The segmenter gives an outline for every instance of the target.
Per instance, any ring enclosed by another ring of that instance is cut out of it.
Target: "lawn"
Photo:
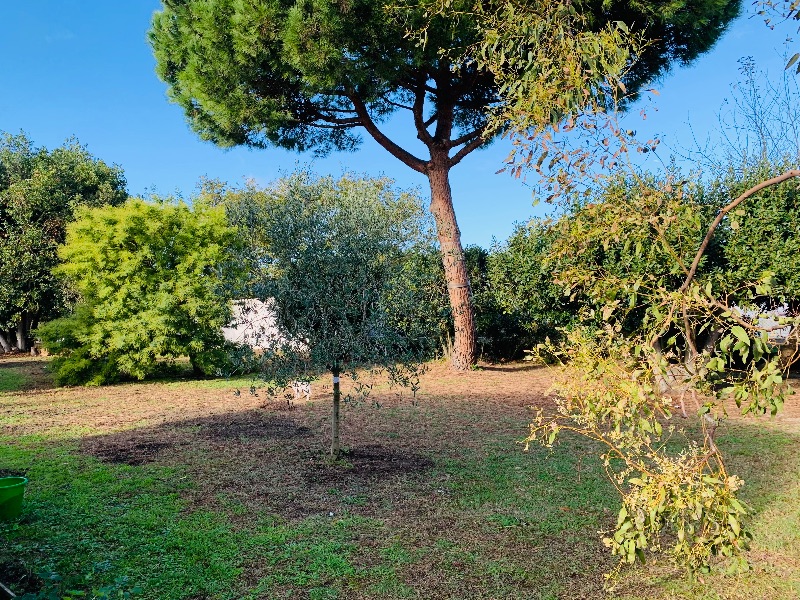
[[[452,374],[444,364],[432,364],[417,398],[378,382],[370,399],[345,404],[342,435],[348,451],[336,465],[326,458],[330,391],[323,381],[315,384],[311,400],[290,404],[259,389],[250,392],[251,380],[171,381],[92,388],[53,389],[43,358],[0,358],[0,474],[25,474],[30,480],[21,521],[0,526],[0,580],[17,592],[106,589],[106,597],[120,597],[137,587],[139,599],[309,598],[313,599],[474,598],[602,598],[604,574],[616,564],[599,541],[598,531],[613,527],[618,507],[614,489],[605,479],[589,443],[568,437],[553,450],[521,448],[532,405],[548,405],[549,371],[527,365],[490,366],[464,374]],[[736,576],[713,575],[692,582],[663,559],[625,573],[612,598],[800,598],[800,411],[791,398],[784,415],[759,421],[730,420],[717,437],[732,470],[748,481],[742,495],[755,509],[750,572]]]

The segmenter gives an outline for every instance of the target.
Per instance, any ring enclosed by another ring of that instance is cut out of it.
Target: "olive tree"
[[[327,370],[333,377],[332,456],[340,453],[339,420],[341,375],[357,376],[357,367],[386,368],[399,379],[409,370],[417,368],[429,349],[429,334],[404,318],[423,298],[427,290],[405,285],[404,271],[409,252],[424,250],[431,242],[430,225],[418,198],[412,194],[395,192],[387,179],[317,178],[301,172],[262,190],[251,188],[243,193],[230,193],[223,199],[235,223],[248,228],[251,241],[256,246],[261,280],[252,282],[254,290],[275,310],[277,325],[263,356],[264,378],[283,385],[295,379],[308,380]]]

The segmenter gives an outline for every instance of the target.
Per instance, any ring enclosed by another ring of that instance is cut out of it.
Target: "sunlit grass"
[[[138,597],[155,600],[320,598],[358,599],[441,598],[592,598],[604,596],[602,574],[616,565],[600,542],[600,531],[613,526],[619,499],[601,469],[595,448],[580,438],[565,436],[553,450],[533,447],[526,453],[518,442],[526,433],[526,420],[520,411],[496,414],[494,429],[486,426],[486,413],[473,412],[471,403],[445,405],[430,398],[422,408],[401,404],[368,413],[377,438],[400,444],[424,435],[433,449],[425,452],[432,466],[421,474],[393,473],[368,484],[345,489],[333,481],[323,489],[332,511],[297,517],[267,510],[255,490],[220,488],[197,478],[200,472],[210,479],[235,465],[243,474],[258,468],[260,439],[252,436],[234,439],[255,452],[224,455],[223,441],[183,446],[167,454],[164,460],[138,466],[102,462],[81,449],[82,440],[108,435],[80,421],[81,395],[49,395],[45,411],[63,409],[76,418],[34,433],[14,435],[0,428],[0,472],[26,475],[30,480],[21,521],[0,526],[0,566],[61,575],[60,592],[73,588],[87,592],[109,584],[123,591],[141,587]],[[721,427],[718,441],[731,471],[745,478],[744,500],[754,507],[752,571],[732,577],[717,573],[692,581],[662,558],[625,572],[613,597],[632,599],[668,598],[791,599],[800,596],[800,444],[795,425],[764,420]],[[95,411],[107,402],[124,404],[133,390],[148,397],[164,387],[182,390],[242,388],[247,394],[248,378],[111,386],[85,405]],[[13,406],[25,396],[6,397],[0,425],[29,424],[25,409]],[[325,398],[285,414],[315,424],[325,413]],[[303,468],[308,456],[287,450],[278,457],[288,473]],[[181,431],[192,441],[202,432],[202,426],[183,424]],[[266,482],[261,492],[285,485],[278,479]],[[109,425],[114,431],[136,431],[136,422],[120,427]],[[160,425],[167,432],[181,423]]]
[[[27,382],[27,378],[15,369],[6,367],[0,367],[0,392],[12,392],[21,389]]]

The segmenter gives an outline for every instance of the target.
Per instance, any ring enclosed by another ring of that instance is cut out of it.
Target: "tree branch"
[[[729,318],[744,328],[756,332],[765,332],[769,333],[775,331],[785,328],[791,324],[787,323],[780,323],[770,326],[759,326],[751,323],[735,313],[730,306],[715,299],[707,296],[709,303],[719,309],[730,315]]]
[[[334,108],[327,108],[323,110],[327,111],[325,112],[339,113],[343,113],[356,114],[356,111],[352,109]]]
[[[717,216],[711,225],[705,237],[698,250],[684,282],[678,292],[685,292],[693,279],[699,264],[716,230],[726,215],[735,208],[742,202],[751,196],[764,189],[781,183],[789,179],[800,176],[800,170],[794,169],[773,178],[764,181],[752,187],[746,191],[729,204],[720,210]]]
[[[424,120],[424,115],[423,115],[426,92],[418,87],[415,96],[413,108],[414,123],[417,130],[417,137],[424,143],[429,146],[435,140],[427,129]]]
[[[405,109],[411,111],[415,110],[414,109],[413,107],[392,101],[386,98],[382,99],[388,104],[389,104],[398,108]]]
[[[362,120],[360,117],[339,118],[320,114],[317,118],[321,120],[338,126],[345,126],[354,127],[360,125]]]
[[[427,162],[418,158],[398,145],[390,139],[379,129],[370,116],[365,104],[354,92],[349,97],[360,119],[360,123],[375,140],[385,149],[402,162],[417,172],[423,173],[427,173]]]
[[[450,167],[452,167],[459,163],[463,158],[473,151],[481,146],[485,141],[481,135],[479,135],[478,136],[462,147],[449,161]],[[482,135],[483,131],[480,131]]]
[[[485,130],[485,127],[481,127],[467,134],[461,136],[455,139],[448,142],[448,148],[456,147],[469,142],[473,140],[477,136],[481,136]]]
[[[323,129],[350,129],[360,124],[360,122],[356,124],[336,124],[314,123],[313,126],[314,128]]]

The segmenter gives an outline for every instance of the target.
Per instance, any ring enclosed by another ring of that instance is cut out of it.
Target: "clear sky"
[[[27,0],[20,2],[0,0],[0,130],[16,133],[23,129],[36,144],[52,148],[74,135],[94,156],[123,167],[131,194],[159,193],[192,196],[202,176],[238,184],[249,178],[264,184],[301,166],[309,165],[317,173],[339,175],[344,171],[393,177],[402,188],[418,187],[427,196],[426,179],[404,166],[368,138],[356,153],[339,153],[322,160],[283,150],[223,150],[199,140],[189,128],[179,107],[168,102],[164,84],[155,76],[153,59],[146,36],[152,13],[160,7],[158,0]],[[715,49],[687,68],[678,68],[654,86],[661,92],[645,123],[640,124],[640,135],[661,134],[665,142],[662,157],[671,149],[691,147],[693,134],[704,139],[718,127],[716,115],[739,77],[737,60],[751,54],[773,76],[782,71],[786,35],[796,33],[791,26],[770,31],[759,18],[747,14],[733,25]],[[545,212],[547,206],[532,207],[531,188],[505,174],[496,174],[510,147],[501,140],[489,148],[471,155],[451,171],[455,204],[464,243],[488,246],[493,237],[503,241],[511,233],[514,223]],[[403,141],[415,141],[407,123],[398,118],[389,123],[387,132]],[[750,1],[744,1],[744,11],[753,11]],[[800,40],[791,47],[800,48]]]

